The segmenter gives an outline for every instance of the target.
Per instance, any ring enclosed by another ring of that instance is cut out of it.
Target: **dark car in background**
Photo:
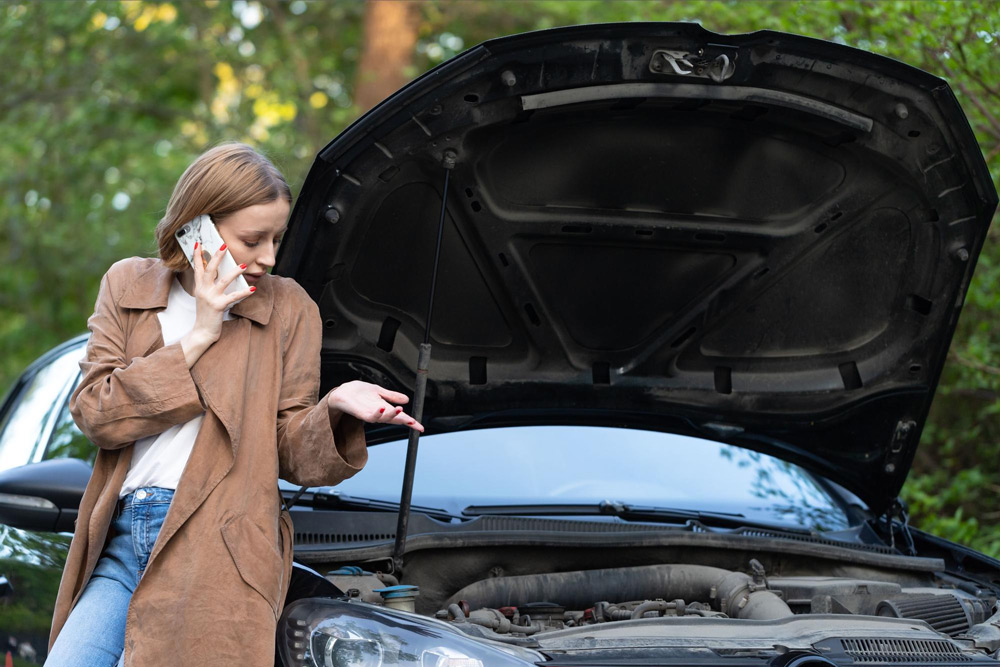
[[[275,637],[279,663],[289,666],[722,665],[737,666],[995,664],[1000,646],[1000,562],[910,527],[900,495],[998,197],[967,121],[946,82],[899,62],[829,42],[770,32],[725,36],[688,24],[635,23],[564,28],[488,41],[433,69],[366,114],[319,153],[295,206],[275,272],[296,279],[318,303],[323,320],[322,391],[359,377],[418,396],[426,428],[414,469],[406,469],[407,433],[392,426],[369,427],[370,461],[364,471],[336,488],[283,489],[295,520],[296,577]],[[0,472],[0,575],[8,571],[10,606],[51,608],[45,576],[57,575],[68,534],[26,530],[69,531],[91,451],[64,415],[75,376],[70,363],[82,355],[82,337],[37,363],[9,395],[0,423],[26,455],[0,453],[17,467]],[[400,524],[400,489],[412,485],[412,505]],[[35,396],[28,389],[51,375],[53,385]]]

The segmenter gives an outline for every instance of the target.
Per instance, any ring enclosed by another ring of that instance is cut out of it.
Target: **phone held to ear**
[[[224,243],[209,215],[201,215],[182,226],[174,235],[192,267],[195,257],[194,245],[197,241],[198,251],[202,253],[206,262],[213,256]],[[219,263],[219,275],[225,275],[237,269],[237,265],[228,249]],[[225,288],[224,293],[230,294],[247,290],[249,286],[243,275],[239,275]],[[241,299],[232,304],[238,303]]]

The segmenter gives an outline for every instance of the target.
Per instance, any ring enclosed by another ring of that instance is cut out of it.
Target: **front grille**
[[[945,640],[878,639],[841,639],[844,652],[856,663],[872,664],[877,663],[903,663],[926,662],[948,663],[973,661],[971,657],[961,652],[955,644]]]

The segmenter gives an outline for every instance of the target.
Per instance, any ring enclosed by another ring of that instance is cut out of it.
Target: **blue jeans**
[[[110,667],[122,665],[127,611],[132,594],[143,573],[174,494],[171,488],[143,487],[127,495],[120,502],[109,531],[111,536],[80,598],[70,614],[45,662],[45,666]]]

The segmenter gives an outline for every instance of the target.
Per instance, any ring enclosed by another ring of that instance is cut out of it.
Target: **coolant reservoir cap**
[[[415,585],[396,585],[380,589],[376,589],[372,592],[379,593],[384,600],[409,598],[413,598],[419,596],[419,587]]]
[[[327,575],[334,576],[373,576],[374,573],[368,572],[357,566],[346,566],[330,572]]]

